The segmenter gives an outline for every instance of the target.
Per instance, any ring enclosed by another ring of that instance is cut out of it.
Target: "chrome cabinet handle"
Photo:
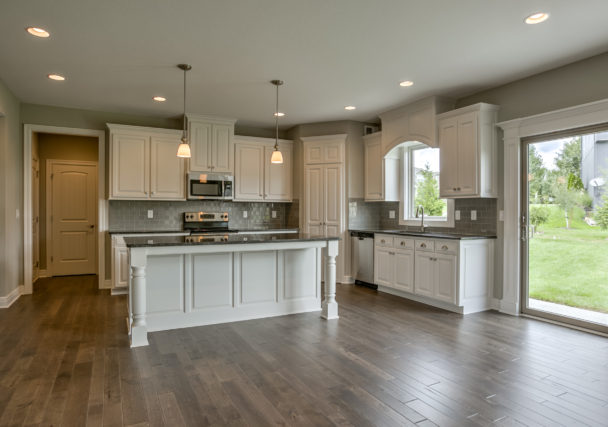
[[[395,253],[393,252],[389,252],[389,255],[395,255]]]
[[[402,246],[406,245],[404,244],[406,243],[402,241],[400,244]]]
[[[385,240],[383,239],[382,238],[381,243],[385,243]]]
[[[447,245],[444,245],[440,248],[443,250],[447,250],[448,249]]]

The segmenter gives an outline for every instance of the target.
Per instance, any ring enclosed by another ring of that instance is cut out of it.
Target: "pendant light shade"
[[[189,143],[187,138],[186,119],[186,75],[187,71],[191,70],[191,65],[185,64],[179,64],[177,67],[184,71],[184,94],[183,101],[184,99],[183,118],[183,132],[181,142],[178,147],[177,153],[177,157],[184,158],[191,158],[191,152]]]
[[[279,129],[278,124],[278,120],[281,115],[283,115],[279,113],[279,88],[284,82],[280,80],[272,80],[271,83],[276,86],[276,107],[274,117],[275,115],[275,141],[274,150],[271,156],[271,164],[283,164],[283,158],[282,154],[279,149],[278,144],[278,133]]]

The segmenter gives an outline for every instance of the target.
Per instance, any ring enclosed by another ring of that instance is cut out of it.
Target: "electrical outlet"
[[[471,210],[471,220],[473,221],[477,220],[477,214],[476,210]]]
[[[395,210],[389,210],[389,218],[391,219],[395,219]]]
[[[277,218],[277,211],[273,210],[272,212],[271,210],[271,217],[273,218]]]
[[[499,221],[504,221],[504,210],[500,210],[499,213]]]
[[[455,219],[455,220],[459,220],[461,219],[461,215],[460,210],[456,210],[454,211]]]
[[[151,209],[150,208],[147,212],[147,217],[148,219],[152,219],[154,216],[153,210]]]
[[[243,218],[248,218],[248,211],[243,211]]]

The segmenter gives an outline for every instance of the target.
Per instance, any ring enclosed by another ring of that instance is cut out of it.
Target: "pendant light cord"
[[[184,68],[184,85],[183,110],[183,131],[182,140],[186,140],[186,76],[187,70],[188,69]]]
[[[275,120],[275,145],[274,149],[278,151],[278,142],[279,124],[278,126],[279,118],[279,113],[278,109],[279,101],[279,86],[277,83],[276,88],[276,99]]]

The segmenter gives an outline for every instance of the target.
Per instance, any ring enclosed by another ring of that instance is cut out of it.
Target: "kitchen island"
[[[336,277],[336,257],[338,253],[338,238],[300,233],[276,234],[233,234],[213,236],[179,236],[125,237],[131,273],[129,283],[129,327],[132,347],[148,345],[147,332],[198,326],[313,311],[320,311],[324,319],[338,319],[338,306],[335,299]],[[321,302],[322,268],[325,268],[325,296]]]

